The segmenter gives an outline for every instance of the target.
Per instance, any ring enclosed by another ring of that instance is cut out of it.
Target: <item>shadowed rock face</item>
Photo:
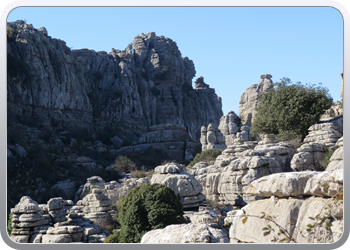
[[[51,38],[45,28],[36,29],[20,21],[8,23],[14,32],[8,40],[8,54],[10,62],[9,67],[15,67],[25,65],[21,71],[12,72],[8,77],[8,109],[9,115],[22,117],[22,119],[32,119],[43,125],[69,128],[74,127],[86,128],[90,132],[102,131],[106,128],[122,131],[121,139],[137,143],[140,135],[147,133],[149,127],[162,124],[176,124],[185,128],[190,137],[196,141],[200,140],[200,126],[212,123],[218,124],[222,113],[221,98],[216,95],[215,90],[204,84],[202,76],[198,81],[202,83],[200,88],[192,88],[192,79],[196,73],[193,62],[186,57],[182,57],[176,43],[170,39],[162,36],[158,36],[153,32],[146,34],[137,35],[132,42],[132,49],[127,48],[123,51],[112,49],[109,53],[102,51],[98,52],[86,49],[70,50],[62,40]]]

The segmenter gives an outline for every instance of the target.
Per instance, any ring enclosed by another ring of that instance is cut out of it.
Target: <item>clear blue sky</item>
[[[335,9],[328,7],[106,7],[21,7],[14,10],[9,14],[8,21],[25,20],[36,28],[46,27],[50,36],[66,41],[67,45],[76,49],[85,48],[110,52],[111,48],[124,49],[133,39],[137,34],[151,32],[168,37],[176,42],[183,56],[187,56],[194,62],[197,74],[193,81],[199,76],[203,76],[206,83],[210,85],[222,99],[224,115],[233,109],[238,115],[239,98],[248,87],[259,82],[260,75],[268,73],[273,76],[272,81],[277,82],[283,77],[288,77],[294,82],[298,82],[316,84],[321,83],[329,89],[334,101],[340,100],[343,51],[343,20],[341,14]]]

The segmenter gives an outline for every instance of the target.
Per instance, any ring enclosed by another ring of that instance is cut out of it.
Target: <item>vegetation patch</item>
[[[202,152],[197,154],[193,160],[188,166],[190,168],[191,168],[197,163],[203,161],[208,162],[215,161],[215,160],[218,156],[222,154],[222,150],[220,149],[207,149],[209,150],[202,151]]]
[[[113,233],[105,241],[105,243],[139,243],[143,235],[148,231],[163,228],[171,224],[177,224],[184,223],[182,203],[181,205],[179,196],[176,196],[173,190],[162,184],[145,184],[134,188],[121,200],[119,210],[119,218],[118,220],[121,226],[121,230]]]
[[[260,95],[258,99],[259,103],[256,109],[257,112],[250,132],[255,133],[274,134],[278,135],[285,140],[289,140],[297,138],[303,139],[308,133],[308,128],[312,125],[317,123],[325,110],[330,108],[333,102],[333,100],[329,93],[327,88],[308,84],[304,85],[299,82],[293,85],[289,78],[284,78],[279,82],[274,83],[273,87]]]

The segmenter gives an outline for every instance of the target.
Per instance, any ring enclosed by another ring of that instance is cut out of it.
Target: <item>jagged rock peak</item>
[[[195,82],[195,88],[197,89],[201,89],[199,88],[204,89],[209,88],[209,85],[204,82],[204,78],[205,77],[201,76],[197,78]]]
[[[268,74],[264,74],[259,77],[261,78],[258,84],[254,84],[247,88],[246,92],[244,92],[240,98],[239,103],[239,117],[241,118],[242,124],[244,124],[251,125],[254,119],[256,112],[255,110],[258,105],[258,97],[259,93],[265,92],[272,87],[273,81],[271,80],[272,76],[272,75]]]

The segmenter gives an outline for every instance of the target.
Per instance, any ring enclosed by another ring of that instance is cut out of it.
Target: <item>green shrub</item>
[[[122,229],[106,239],[105,243],[136,243],[140,242],[143,235],[148,231],[166,227],[167,225],[184,223],[182,203],[181,205],[179,196],[176,196],[173,190],[162,184],[146,184],[133,188],[121,201],[119,211],[119,222]]]
[[[11,213],[10,212],[9,216],[7,230],[9,236],[11,236],[13,230],[12,223],[12,218],[13,214]]]
[[[210,149],[206,150],[201,152],[202,153],[197,154],[193,160],[188,166],[190,168],[192,168],[195,164],[199,162],[204,161],[209,163],[210,161],[214,161],[218,156],[222,154],[222,150],[220,149]]]
[[[308,133],[308,128],[319,121],[320,117],[324,112],[325,110],[330,108],[333,102],[332,98],[329,94],[327,88],[308,84],[304,85],[300,83],[292,84],[291,80],[287,78],[283,78],[281,82],[275,82],[274,87],[259,95],[259,103],[256,109],[257,112],[251,128],[251,133],[278,134],[286,139],[293,139],[297,137],[305,138]]]
[[[116,243],[120,242],[118,240],[118,233],[113,233],[115,234],[112,234],[105,239],[104,242],[105,243]]]
[[[118,172],[120,172],[129,173],[136,170],[136,164],[131,160],[128,157],[124,156],[120,156],[116,158],[115,163],[111,166]]]
[[[329,151],[325,154],[325,156],[323,166],[325,170],[330,162],[330,159],[332,155],[334,152],[333,150]]]

